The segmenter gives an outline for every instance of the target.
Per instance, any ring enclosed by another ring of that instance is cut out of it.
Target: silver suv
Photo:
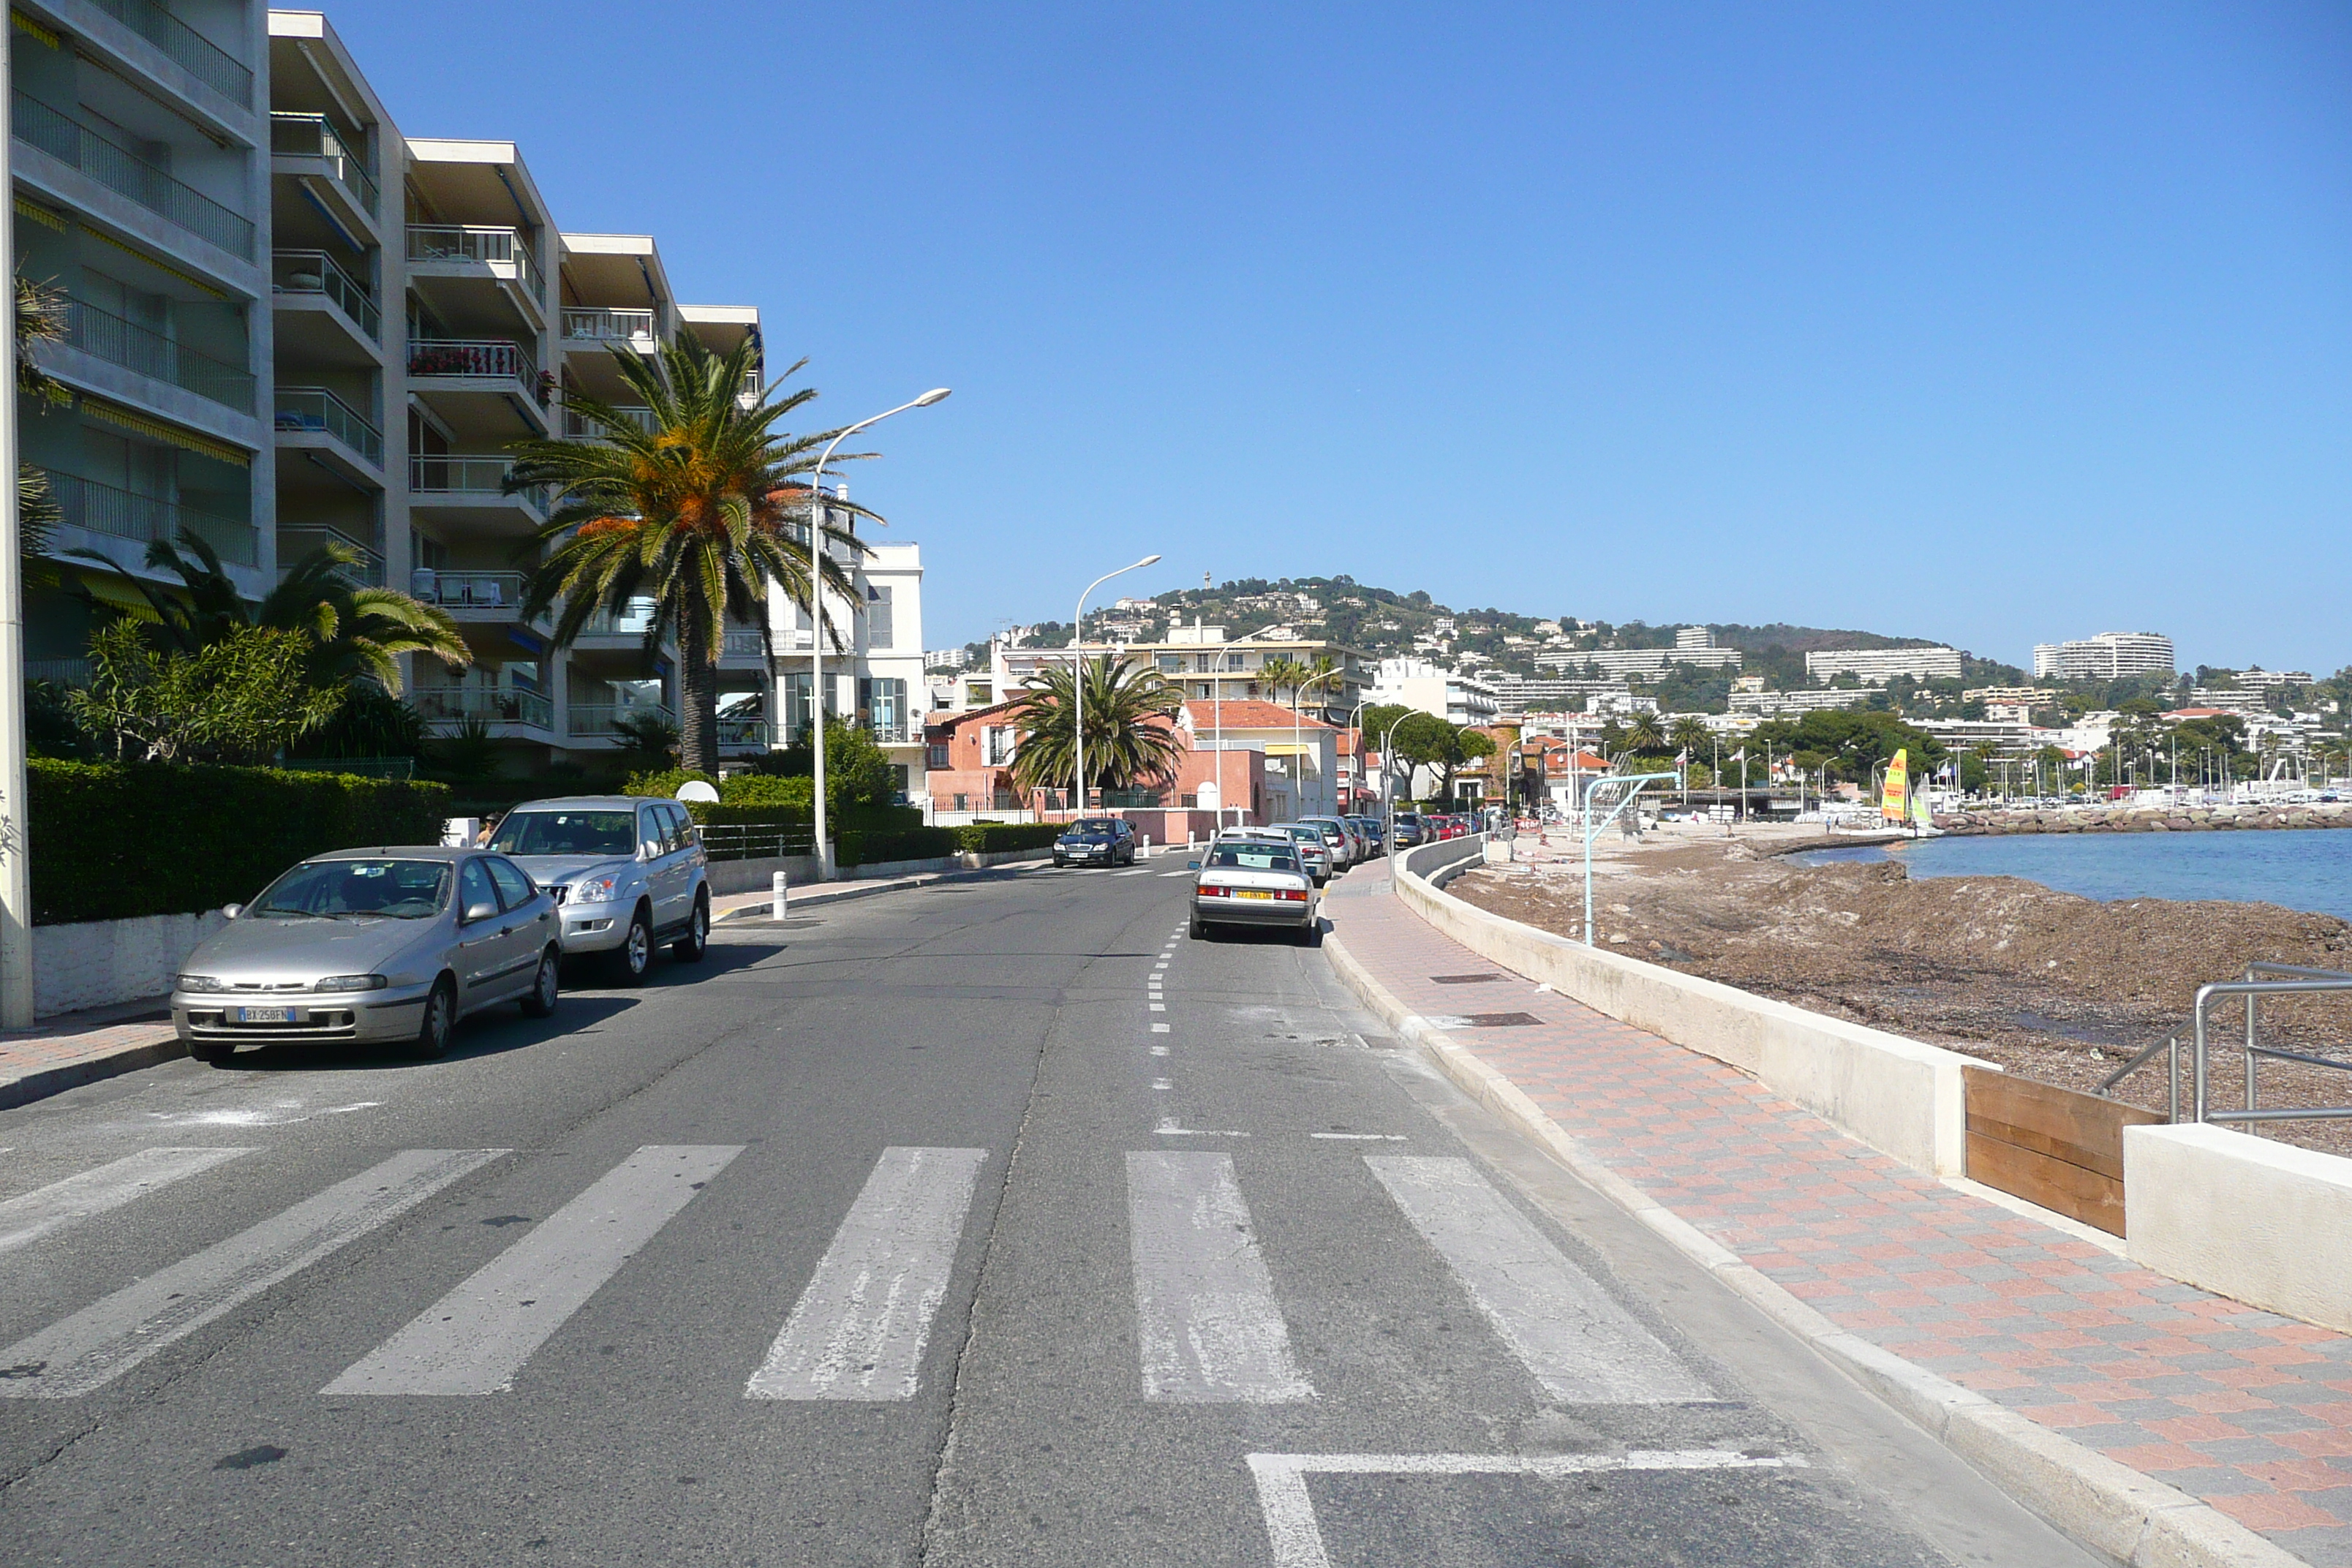
[[[706,950],[711,913],[706,856],[686,808],[677,801],[624,796],[588,796],[530,801],[518,805],[500,821],[488,847],[508,856],[555,898],[562,918],[562,944],[566,954],[602,953],[613,982],[627,986],[641,983],[650,967],[656,943],[668,939],[679,961],[697,962]]]

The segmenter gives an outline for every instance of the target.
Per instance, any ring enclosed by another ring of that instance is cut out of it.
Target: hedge
[[[1024,824],[992,822],[975,822],[955,829],[959,847],[962,851],[983,854],[1049,847],[1066,829],[1066,825],[1046,823]]]
[[[957,853],[957,833],[951,828],[918,826],[902,829],[849,829],[836,837],[836,861],[843,866],[865,866],[903,861],[945,858]]]
[[[249,900],[289,867],[310,856],[352,847],[437,845],[451,797],[448,786],[436,783],[256,768],[145,763],[95,763],[32,758],[28,765],[29,836],[34,921],[45,924],[201,911]]]

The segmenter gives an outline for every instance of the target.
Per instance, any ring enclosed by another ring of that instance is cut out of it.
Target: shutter
[[[867,594],[868,640],[869,649],[879,650],[891,648],[895,645],[891,587],[868,587]]]

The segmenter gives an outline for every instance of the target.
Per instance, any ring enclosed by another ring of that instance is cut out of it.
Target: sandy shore
[[[2045,1080],[2088,1090],[2140,1047],[2184,1028],[2197,986],[2234,976],[2253,959],[2352,971],[2352,925],[2330,916],[2254,903],[2140,900],[2098,902],[2007,876],[1911,879],[1900,863],[1798,866],[1775,853],[1822,840],[1817,829],[1756,826],[1738,832],[1691,824],[1654,829],[1638,846],[1612,836],[1595,847],[1596,937],[1615,950],[1822,1012],[1972,1054]],[[1450,886],[1468,901],[1562,935],[1582,936],[1582,864],[1572,835],[1555,832],[1549,846],[1520,840],[1521,865],[1474,870]],[[2264,1003],[2263,1041],[2326,1053],[2352,1039],[2352,996]],[[2352,1104],[2352,1074],[2269,1061],[2260,1068],[2261,1102],[2278,1106]],[[2272,1122],[2262,1130],[2285,1141],[2352,1155],[2352,1126]],[[2117,1089],[2118,1097],[2162,1111],[2167,1094],[2160,1063],[2152,1063]],[[2235,1107],[2242,1096],[2242,1055],[2214,1051],[2214,1104]],[[2216,1041],[2238,1037],[2243,1013],[2220,1005],[2210,1026]]]

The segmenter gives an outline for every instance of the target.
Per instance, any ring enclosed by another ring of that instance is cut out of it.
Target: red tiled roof
[[[1194,731],[1207,734],[1221,724],[1223,729],[1291,729],[1295,719],[1298,728],[1307,731],[1332,731],[1337,728],[1309,715],[1297,714],[1289,708],[1263,700],[1241,700],[1216,703],[1191,700],[1184,704]]]

